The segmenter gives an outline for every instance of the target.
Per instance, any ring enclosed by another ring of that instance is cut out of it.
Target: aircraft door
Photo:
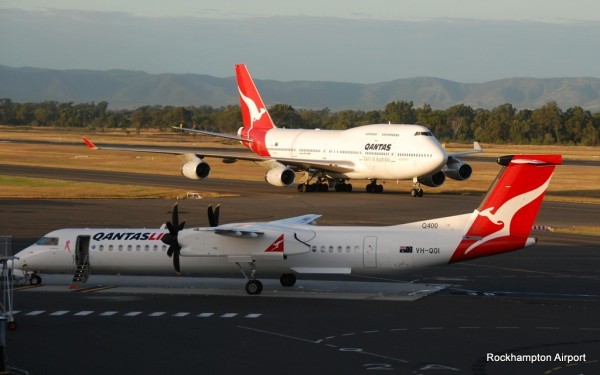
[[[75,260],[76,266],[89,266],[89,252],[90,236],[78,236],[76,241]]]
[[[377,237],[370,236],[364,238],[363,249],[363,266],[369,268],[373,267],[373,268],[377,266]]]

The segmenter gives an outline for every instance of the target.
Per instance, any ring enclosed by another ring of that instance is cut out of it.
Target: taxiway
[[[210,275],[208,279],[185,277],[137,279],[91,276],[88,285],[108,287],[74,292],[68,289],[69,278],[49,278],[47,287],[16,290],[14,299],[18,329],[7,334],[8,363],[36,374],[174,373],[289,374],[388,373],[443,374],[600,373],[600,249],[597,238],[540,231],[538,245],[524,250],[463,263],[367,279],[359,275],[299,280],[295,292],[281,294],[274,280],[271,291],[258,296],[244,295],[242,275]],[[221,203],[221,222],[268,220],[309,213],[323,214],[318,225],[388,225],[473,211],[482,197],[430,194],[417,200],[404,193],[366,194],[317,193],[300,195],[293,189],[274,188],[262,183],[235,183],[225,180],[205,180],[208,187],[236,190],[238,197],[179,201],[181,217],[190,226],[206,226],[206,205]],[[58,227],[159,226],[169,218],[173,201],[149,200],[0,200],[3,234],[13,234],[16,251]],[[536,223],[547,226],[600,225],[600,206],[545,202]],[[586,361],[512,361],[496,362],[488,359],[488,353],[527,355],[585,354]],[[418,298],[386,300],[380,297],[402,284],[432,287],[432,291]],[[375,288],[357,298],[342,297],[348,290],[356,297],[362,288]],[[107,178],[121,179],[119,175],[107,173]],[[180,186],[184,179],[174,177]]]

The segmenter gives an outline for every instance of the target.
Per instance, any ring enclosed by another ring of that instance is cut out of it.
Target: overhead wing
[[[268,224],[280,226],[299,224],[310,224],[322,216],[317,214],[309,214],[305,215],[289,218],[279,220],[271,221]]]
[[[346,173],[354,170],[354,163],[343,160],[326,160],[320,161],[304,159],[288,158],[278,158],[261,156],[248,152],[230,152],[226,153],[218,152],[202,151],[192,152],[188,149],[175,149],[158,147],[154,148],[114,146],[98,146],[93,143],[87,138],[82,138],[89,149],[98,150],[109,150],[168,154],[176,155],[193,154],[200,158],[208,157],[219,158],[230,163],[240,160],[260,162],[276,161],[287,166],[302,170],[316,169],[339,173]]]

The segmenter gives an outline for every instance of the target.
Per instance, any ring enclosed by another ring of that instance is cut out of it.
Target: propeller
[[[168,256],[173,258],[173,262],[174,268],[177,274],[180,274],[180,264],[179,259],[181,247],[179,246],[178,239],[178,232],[184,228],[185,222],[179,223],[178,212],[178,206],[176,202],[172,211],[172,221],[166,223],[167,228],[169,232],[162,237],[162,242],[170,246],[167,251]]]
[[[215,227],[219,225],[218,223],[219,221],[220,204],[213,210],[212,204],[208,206],[208,216],[209,224],[211,227]]]
[[[176,202],[172,211],[172,218],[171,222],[167,222],[166,226],[169,232],[162,237],[162,242],[168,245],[167,255],[173,258],[173,265],[175,270],[178,275],[181,273],[180,268],[180,255],[181,247],[178,241],[178,233],[184,228],[185,222],[179,223],[178,206]],[[214,210],[211,204],[208,207],[208,216],[209,224],[212,228],[218,226],[219,219],[220,205],[217,205]]]

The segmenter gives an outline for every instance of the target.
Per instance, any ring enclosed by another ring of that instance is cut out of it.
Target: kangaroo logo
[[[264,251],[267,252],[278,252],[283,253],[284,251],[284,234],[282,234]]]
[[[250,98],[244,95],[238,85],[238,89],[240,96],[248,108],[250,116],[250,126],[249,133],[253,128],[254,122],[260,119],[265,112],[266,114],[266,108],[262,107],[263,108],[258,108],[254,101]]]
[[[493,224],[501,226],[498,230],[480,239],[468,247],[464,253],[465,255],[480,245],[493,239],[506,236],[510,236],[510,229],[512,220],[518,211],[542,195],[549,185],[550,181],[550,177],[548,180],[539,187],[530,191],[514,197],[506,202],[493,213],[494,207],[489,207],[478,213],[476,220],[480,217],[486,217]]]

